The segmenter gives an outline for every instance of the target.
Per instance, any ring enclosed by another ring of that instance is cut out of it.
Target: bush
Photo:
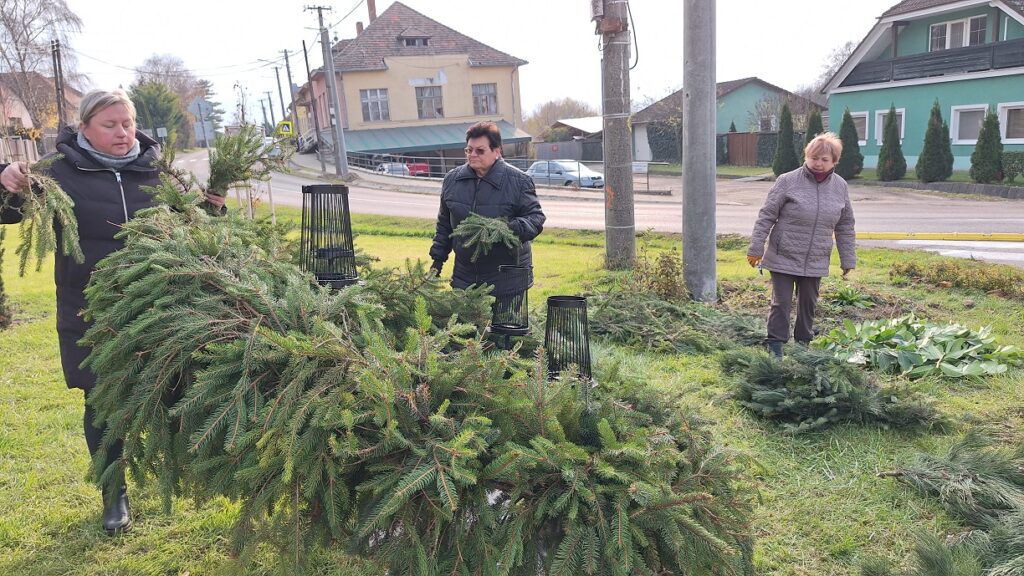
[[[995,112],[990,109],[984,119],[974,151],[971,155],[971,162],[970,175],[973,180],[979,183],[999,182],[1003,179],[1002,162],[1003,147],[999,131],[999,121]]]
[[[1002,156],[1002,163],[1004,178],[1005,182],[1013,182],[1018,175],[1024,175],[1024,152],[1004,152]]]
[[[942,260],[937,262],[922,263],[917,261],[897,262],[891,266],[889,274],[892,282],[909,278],[913,280],[927,283],[942,288],[955,288],[979,290],[989,293],[997,293],[1005,297],[1020,299],[1024,298],[1024,273],[1013,267],[962,260]]]
[[[822,119],[821,114],[818,110],[813,110],[809,117],[804,139],[804,147],[818,135],[825,132]]]
[[[883,141],[878,160],[877,173],[880,181],[895,181],[904,177],[906,173],[906,161],[901,149],[900,136],[900,129],[897,123],[897,117],[894,103],[887,114],[883,132]]]
[[[946,180],[951,177],[953,173],[954,158],[951,147],[948,145],[943,147],[945,166],[944,164],[943,180]],[[942,138],[944,142],[949,143],[951,142],[948,123],[943,122],[942,129]]]
[[[674,118],[664,121],[653,122],[648,125],[648,141],[654,161],[674,163],[679,162],[681,158],[681,122],[679,118]]]
[[[948,139],[943,139],[944,124],[937,98],[932,107],[926,131],[923,148],[916,167],[916,173],[919,180],[923,182],[941,181],[946,179],[947,159],[951,157],[951,147]]]
[[[843,146],[843,153],[835,168],[835,173],[848,180],[857,176],[862,171],[864,158],[860,151],[858,134],[848,107],[843,116],[839,136]]]
[[[781,115],[780,127],[778,140],[772,164],[773,173],[777,176],[792,171],[799,167],[799,163],[793,143],[793,129],[792,116],[788,104],[783,104]]]

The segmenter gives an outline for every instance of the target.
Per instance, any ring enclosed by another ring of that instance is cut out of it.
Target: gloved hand
[[[434,260],[430,267],[430,270],[435,276],[440,277],[442,270],[444,262],[440,260]]]
[[[747,255],[747,261],[751,267],[756,267],[762,262],[762,257],[756,256]]]

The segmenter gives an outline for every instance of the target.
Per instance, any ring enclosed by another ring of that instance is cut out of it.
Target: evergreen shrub
[[[847,180],[851,179],[859,175],[863,168],[863,156],[860,151],[859,140],[855,124],[848,108],[844,112],[841,124],[839,136],[843,146],[843,152],[835,168],[835,173]]]
[[[883,130],[883,139],[878,159],[877,174],[880,181],[895,181],[904,177],[906,173],[906,161],[902,151],[900,139],[900,127],[897,122],[897,113],[893,103],[887,115]]]
[[[1024,175],[1024,152],[1004,152],[1002,156],[1002,163],[1004,175],[1005,182],[1014,182],[1015,178],[1020,175]]]
[[[789,108],[788,103],[784,103],[781,111],[780,128],[775,153],[773,158],[772,167],[773,173],[777,176],[792,171],[799,167],[799,162],[793,142],[794,138],[792,116]]]
[[[1000,182],[1003,178],[1002,161],[1003,147],[999,131],[999,120],[995,112],[990,109],[985,116],[977,142],[971,156],[970,176],[975,182],[982,183]]]
[[[948,176],[946,172],[947,158],[951,156],[951,146],[948,139],[943,140],[944,128],[944,123],[937,98],[931,110],[926,130],[923,147],[916,166],[916,174],[918,179],[923,182],[932,182],[945,180]]]

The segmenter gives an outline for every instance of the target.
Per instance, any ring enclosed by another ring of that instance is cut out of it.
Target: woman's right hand
[[[762,257],[756,256],[747,255],[747,261],[751,267],[755,267],[759,265],[762,261]]]
[[[14,193],[21,193],[26,192],[30,189],[29,170],[28,165],[23,162],[13,162],[6,167],[0,175],[0,183],[8,191]]]

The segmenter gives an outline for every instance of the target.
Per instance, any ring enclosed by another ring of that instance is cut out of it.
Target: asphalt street
[[[956,239],[957,235],[1015,234],[1024,232],[1024,201],[959,195],[853,184],[850,189],[860,244],[932,251],[953,256],[1001,262],[1024,267],[1024,242],[984,242]],[[437,214],[440,180],[389,176],[353,169],[358,178],[349,185],[350,208],[357,213],[431,218]],[[680,177],[651,176],[650,181],[638,179],[634,185],[634,218],[637,230],[681,233],[683,202]],[[537,191],[551,227],[581,229],[603,229],[605,215],[603,191],[540,187]],[[772,182],[751,180],[718,180],[716,188],[716,232],[749,234],[764,197]],[[272,194],[274,205],[301,206],[301,186],[322,182],[316,155],[295,155],[291,174],[275,173],[271,181],[255,188],[251,193],[266,204]],[[207,172],[206,150],[179,155],[177,163],[203,179]],[[885,233],[908,234],[930,233],[928,239],[905,238],[872,239]],[[245,195],[240,191],[232,202],[241,206]],[[645,194],[648,187],[668,194]],[[332,166],[328,164],[328,176],[333,176]]]

